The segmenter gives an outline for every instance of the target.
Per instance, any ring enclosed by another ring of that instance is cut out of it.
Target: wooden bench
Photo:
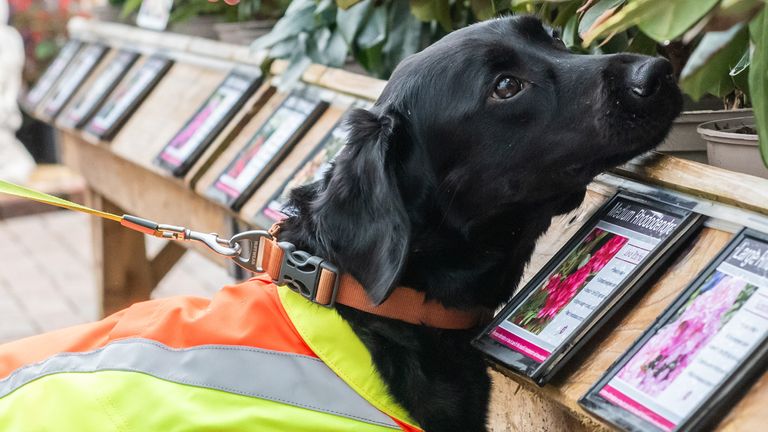
[[[339,96],[238,213],[206,199],[200,192],[212,181],[212,174],[232,157],[286,95],[271,84],[284,71],[285,63],[275,62],[265,83],[251,98],[183,179],[175,178],[151,163],[153,158],[237,62],[260,64],[262,57],[251,56],[240,47],[169,34],[159,34],[119,25],[77,20],[71,25],[72,35],[85,40],[98,40],[113,46],[138,46],[147,53],[160,48],[167,50],[177,63],[110,143],[94,140],[73,129],[58,128],[65,163],[83,176],[88,186],[88,203],[107,211],[133,214],[159,221],[230,236],[235,226],[252,228],[251,217],[290,175],[295,167],[341,116],[350,97],[371,101],[377,98],[386,82],[331,68],[313,66],[304,73],[302,82],[335,92]],[[491,370],[494,384],[490,420],[492,431],[568,431],[599,430],[607,427],[579,407],[577,401],[619,355],[635,340],[744,223],[768,231],[768,181],[666,156],[654,155],[599,177],[589,188],[587,197],[579,209],[555,219],[550,231],[541,239],[525,275],[528,280],[618,187],[639,191],[655,186],[701,199],[701,210],[713,216],[692,244],[660,278],[593,341],[552,384],[540,388],[518,377]],[[103,309],[106,314],[148,297],[152,289],[186,250],[179,243],[170,243],[154,257],[146,257],[143,237],[111,223],[93,219],[100,286],[103,293]],[[768,402],[768,378],[763,376],[718,427],[722,430],[764,430],[762,409]],[[204,251],[210,258],[226,266],[228,261]]]

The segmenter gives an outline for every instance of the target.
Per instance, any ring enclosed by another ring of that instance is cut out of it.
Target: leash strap
[[[26,199],[32,200],[50,205],[60,207],[71,210],[89,214],[99,217],[120,223],[123,217],[113,214],[97,210],[78,204],[47,194],[40,192],[21,186],[2,180],[0,180],[0,193],[15,196]]]
[[[406,287],[397,287],[381,305],[372,304],[361,284],[349,274],[341,274],[335,266],[321,258],[302,251],[297,251],[291,243],[276,241],[280,226],[276,224],[268,231],[249,231],[237,234],[229,240],[220,238],[215,234],[202,233],[178,226],[159,224],[149,220],[129,215],[120,216],[101,211],[5,181],[0,180],[0,193],[6,194],[92,215],[116,222],[129,229],[169,240],[187,240],[201,242],[216,253],[230,258],[243,268],[258,273],[267,273],[275,283],[287,286],[318,305],[330,307],[338,303],[372,314],[412,324],[444,329],[469,329],[485,323],[490,317],[490,311],[483,308],[464,310],[448,308],[436,301],[426,299],[425,293]]]
[[[60,198],[2,180],[0,180],[0,194],[5,194],[32,200],[46,204],[84,213],[116,222],[129,229],[168,240],[181,240],[196,241],[204,244],[218,254],[232,258],[239,256],[242,249],[241,244],[220,238],[215,234],[210,234],[193,231],[183,227],[161,224],[145,219],[129,215],[120,216],[110,213],[101,211]]]

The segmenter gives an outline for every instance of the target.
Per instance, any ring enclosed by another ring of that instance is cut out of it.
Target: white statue
[[[24,147],[17,139],[15,134],[21,124],[22,119],[17,102],[21,88],[22,78],[22,70],[24,63],[24,48],[22,38],[16,30],[8,24],[9,16],[9,8],[7,0],[0,0],[0,178],[16,183],[25,183],[35,166],[34,160]]]

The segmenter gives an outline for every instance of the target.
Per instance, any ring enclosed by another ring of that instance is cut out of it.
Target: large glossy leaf
[[[411,14],[408,3],[403,1],[397,1],[392,3],[389,11],[388,24],[389,29],[386,41],[382,50],[384,57],[382,61],[383,65],[383,72],[379,77],[386,78],[401,60],[410,55],[418,51],[421,47],[422,30],[423,24],[415,16]]]
[[[746,27],[742,24],[734,26],[728,30],[720,32],[709,32],[702,38],[694,52],[692,53],[681,74],[680,84],[683,90],[694,99],[698,99],[711,89],[716,87],[722,80],[739,61],[748,43],[748,33]]]
[[[592,44],[598,37],[605,36],[610,36],[618,32],[624,31],[657,12],[659,8],[665,8],[669,0],[637,0],[628,3],[609,18],[598,25],[590,29],[582,35],[583,41],[583,45],[585,48]]]
[[[453,26],[451,15],[450,4],[450,0],[410,0],[411,10],[414,16],[424,22],[437,21],[443,29],[447,32],[451,31]]]
[[[653,13],[638,21],[638,27],[649,36],[660,42],[674,39],[680,36],[686,31],[702,19],[721,0],[657,0],[658,9]]]
[[[278,21],[269,33],[255,40],[251,45],[251,49],[255,51],[268,48],[286,39],[294,37],[303,32],[313,30],[317,25],[315,17],[315,11],[316,5],[313,0],[294,0],[291,4],[286,12],[285,16]]]
[[[579,34],[584,34],[591,28],[598,18],[605,14],[607,10],[613,9],[625,3],[625,0],[599,0],[586,10],[580,21],[578,29]]]
[[[383,42],[386,38],[387,33],[386,29],[387,9],[383,6],[373,7],[373,10],[370,16],[356,40],[356,44],[362,49],[368,49]]]
[[[749,79],[750,95],[755,115],[759,138],[760,150],[764,164],[768,167],[768,60],[765,55],[768,48],[768,13],[765,9],[749,24],[749,32],[754,47],[750,64]]]
[[[353,41],[360,30],[364,21],[369,14],[370,9],[373,3],[373,0],[362,0],[353,6],[346,9],[341,8],[337,10],[336,21],[338,30],[349,45],[352,45]]]

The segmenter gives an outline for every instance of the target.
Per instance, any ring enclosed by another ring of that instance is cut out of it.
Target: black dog
[[[493,309],[510,297],[534,248],[535,241],[549,227],[552,216],[574,209],[583,199],[586,185],[599,173],[653,148],[663,139],[681,107],[681,98],[667,61],[638,55],[583,56],[571,54],[536,18],[522,16],[487,21],[455,32],[400,64],[372,110],[356,110],[348,117],[351,133],[348,146],[323,181],[293,191],[289,219],[283,223],[281,238],[331,261],[363,283],[373,301],[382,302],[394,286],[411,286],[450,307]],[[405,324],[338,305],[338,309],[372,353],[375,364],[394,396],[427,431],[485,431],[490,384],[482,358],[469,347],[475,331],[452,331]]]

